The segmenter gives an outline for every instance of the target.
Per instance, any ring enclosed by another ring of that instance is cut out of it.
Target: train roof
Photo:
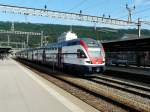
[[[44,48],[55,47],[60,48],[58,47],[67,46],[76,45],[80,44],[80,40],[83,40],[88,46],[93,47],[91,46],[99,47],[100,43],[99,43],[95,40],[91,38],[76,38],[78,39],[68,40],[70,41],[65,41],[58,43],[51,43],[45,46],[44,47]]]
[[[95,40],[91,38],[78,38],[76,39],[65,41],[58,43],[50,43],[44,46],[37,48],[26,49],[20,52],[29,51],[36,50],[46,48],[59,48],[63,46],[80,45],[78,44],[80,44],[80,40],[84,40],[82,41],[86,42],[86,44],[90,47],[101,47],[101,44],[99,43]]]
[[[0,53],[8,53],[12,48],[10,46],[6,47],[0,46]]]
[[[70,41],[65,41],[57,43],[50,43],[45,46],[43,46],[44,48],[55,47],[59,48],[60,47],[64,46],[68,46],[68,44],[74,43],[74,45],[76,41],[76,45],[80,40],[78,37],[77,39],[69,40]]]

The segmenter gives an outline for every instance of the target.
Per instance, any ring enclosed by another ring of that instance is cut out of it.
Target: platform
[[[144,68],[140,67],[132,67],[118,66],[120,67],[116,66],[110,66],[106,68],[108,69],[106,70],[117,71],[127,73],[135,74],[140,75],[150,76],[150,68],[146,68],[142,67]]]
[[[68,93],[51,83],[30,70],[22,66],[18,63],[15,61],[11,59],[7,60],[0,60],[0,112],[99,112],[99,111],[80,100]]]

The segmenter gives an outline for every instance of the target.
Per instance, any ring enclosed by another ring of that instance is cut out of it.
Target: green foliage
[[[96,32],[93,27],[76,26],[72,26],[72,28],[73,32],[77,33],[78,37],[80,38],[84,37],[88,37],[93,38],[99,40],[110,40],[119,39],[125,34],[137,34],[137,29],[118,29],[117,28],[117,32],[109,32],[109,30],[116,30],[116,29],[108,28],[100,27],[102,28],[98,28],[97,27]],[[42,24],[24,23],[17,23],[19,22],[15,23],[15,30],[19,31],[34,32],[39,32],[43,31],[44,33],[44,35],[48,36],[47,40],[50,42],[54,42],[56,41],[58,36],[62,33],[67,31],[70,30],[70,26],[65,25],[49,24]],[[40,44],[40,37],[35,36],[33,37],[32,35],[32,38],[29,38],[29,46],[32,47],[36,47],[37,44]],[[20,42],[26,42],[26,36],[24,35],[13,35],[13,34],[10,36],[14,38],[11,38],[11,41]],[[0,30],[10,30],[11,26],[11,23],[9,22],[0,22]],[[0,41],[4,40],[7,41],[6,36],[7,38],[6,34],[0,34],[0,36]],[[150,31],[148,30],[142,30],[142,34],[145,35],[149,36],[150,35]],[[104,29],[106,29],[106,31],[101,31]],[[2,39],[1,37],[5,37],[5,39]]]

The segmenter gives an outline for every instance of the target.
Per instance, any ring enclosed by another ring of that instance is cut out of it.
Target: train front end
[[[102,44],[97,42],[96,40],[89,38],[82,38],[80,41],[80,43],[84,50],[85,54],[88,57],[86,58],[85,58],[84,62],[84,66],[89,73],[101,73],[105,71],[105,54]]]

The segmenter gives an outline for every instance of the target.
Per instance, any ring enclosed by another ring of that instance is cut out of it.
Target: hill
[[[137,34],[137,29],[117,29],[117,32],[116,29],[100,27],[101,28],[97,28],[96,32],[93,27],[76,26],[72,26],[72,28],[73,32],[77,33],[78,37],[90,37],[99,40],[109,40],[120,39],[123,35],[128,34]],[[58,36],[62,33],[68,31],[70,28],[71,27],[67,25],[49,24],[43,24],[25,23],[20,23],[16,22],[15,25],[15,30],[19,31],[34,32],[39,32],[43,31],[44,33],[44,35],[48,35],[47,41],[52,42],[56,41]],[[11,22],[0,22],[0,30],[10,30],[11,26]],[[11,35],[11,37],[13,37],[12,41],[17,41],[21,42],[26,41],[26,38],[20,39],[19,37],[21,36],[17,35]],[[39,44],[40,40],[39,38],[30,38],[30,46],[33,46],[33,44]],[[142,35],[150,36],[150,30],[148,30],[144,29],[143,31],[142,29]],[[7,38],[1,38],[6,36],[6,34],[0,34],[0,41],[2,40],[7,41]],[[24,37],[26,37],[25,35]]]

